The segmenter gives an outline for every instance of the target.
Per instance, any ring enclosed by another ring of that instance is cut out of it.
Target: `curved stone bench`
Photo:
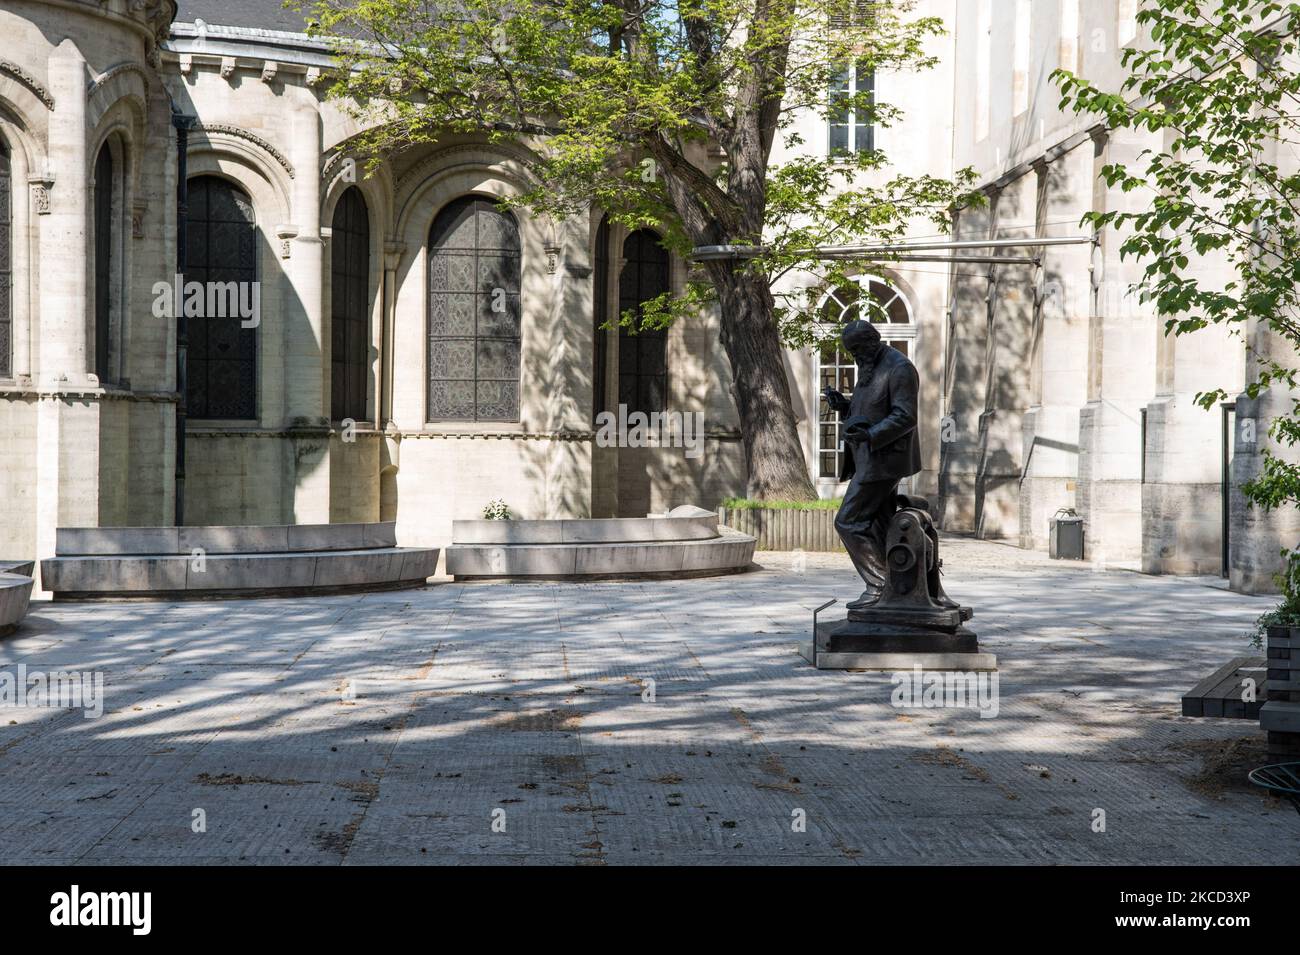
[[[58,599],[94,599],[144,597],[169,599],[226,596],[288,596],[312,593],[333,593],[421,586],[436,572],[438,549],[396,547],[394,522],[367,524],[244,526],[210,527],[57,529],[55,557],[41,562],[43,585]]]
[[[27,612],[34,579],[26,574],[5,572],[4,568],[11,566],[31,568],[32,562],[20,563],[16,562],[12,564],[0,564],[0,636],[4,636],[14,631]]]
[[[584,577],[684,577],[743,572],[752,562],[756,539],[718,524],[716,514],[684,506],[664,516],[618,519],[511,521],[453,521],[453,543],[447,550],[447,572],[457,580],[522,577],[561,578]]]
[[[644,518],[526,520],[461,520],[453,522],[453,545],[596,544],[633,543],[667,541],[710,540],[719,536],[717,513],[705,512],[700,514],[655,516]]]

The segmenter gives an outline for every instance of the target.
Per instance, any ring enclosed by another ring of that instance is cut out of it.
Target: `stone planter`
[[[719,522],[738,531],[756,538],[758,550],[825,552],[845,552],[834,526],[836,510],[808,510],[749,508],[728,509],[719,507]]]
[[[1266,731],[1270,761],[1277,762],[1300,760],[1300,627],[1268,626],[1266,643],[1268,700],[1260,711],[1260,725]]]

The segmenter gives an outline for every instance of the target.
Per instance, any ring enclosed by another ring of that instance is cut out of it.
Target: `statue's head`
[[[877,328],[869,322],[862,320],[855,320],[846,324],[842,333],[842,340],[844,348],[858,361],[866,361],[874,358],[881,347],[881,335]]]

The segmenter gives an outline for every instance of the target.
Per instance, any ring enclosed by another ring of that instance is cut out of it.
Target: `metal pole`
[[[866,244],[818,247],[818,251],[827,253],[861,251],[889,251],[987,249],[1002,248],[1031,248],[1093,243],[1094,235],[1083,236],[1006,239],[941,240],[925,242],[905,242],[876,245]]]
[[[897,252],[978,249],[1019,248],[1034,248],[1095,243],[1097,235],[1008,239],[944,240],[939,241],[874,244],[863,243],[834,246],[819,246],[812,250],[818,257],[859,256]],[[760,246],[714,245],[696,247],[688,258],[695,261],[758,257],[765,249]]]
[[[1221,426],[1221,577],[1228,578],[1230,573],[1230,443],[1233,434],[1229,424],[1229,416],[1235,412],[1235,402],[1225,402],[1221,404]]]
[[[174,512],[176,526],[184,526],[187,395],[187,362],[188,328],[183,306],[176,310],[176,385],[177,389],[174,487],[175,501]],[[183,302],[183,285],[188,256],[187,239],[188,207],[188,166],[187,162],[188,134],[196,118],[173,112],[172,121],[177,134],[177,174],[176,197],[177,230],[176,241],[176,275],[173,280],[182,283],[182,288],[175,290],[173,302]]]
[[[822,259],[831,260],[841,258],[890,262],[926,262],[960,264],[1013,265],[1039,265],[1041,261],[1038,257],[957,255],[950,256],[938,255],[900,255],[884,253],[869,253],[861,255],[831,254],[824,255]]]

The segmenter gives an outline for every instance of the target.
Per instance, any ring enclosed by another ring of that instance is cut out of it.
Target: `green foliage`
[[[484,519],[491,520],[513,520],[513,515],[503,500],[498,499],[491,502],[485,506],[482,513]]]
[[[372,166],[410,146],[460,135],[525,145],[533,184],[524,194],[503,201],[559,221],[593,204],[630,229],[653,227],[679,255],[699,245],[766,245],[763,257],[697,271],[683,296],[668,296],[620,322],[635,328],[660,328],[719,299],[715,283],[737,269],[772,282],[792,270],[823,272],[811,250],[819,243],[899,239],[918,220],[946,231],[952,203],[964,200],[969,171],[956,184],[932,177],[884,173],[888,161],[882,152],[827,157],[822,147],[778,164],[770,161],[776,142],[802,153],[796,119],[852,109],[861,121],[888,128],[902,113],[867,89],[831,98],[829,91],[851,62],[861,74],[925,68],[935,63],[924,44],[943,30],[939,18],[914,16],[915,0],[873,4],[860,0],[542,0],[300,0],[314,24],[311,32],[333,39],[338,62],[330,92],[355,116],[362,131],[347,147],[366,153]],[[814,339],[810,298],[773,301],[772,318],[791,346]],[[832,282],[854,267],[840,262],[825,277]]]
[[[1284,570],[1274,578],[1282,593],[1283,598],[1279,606],[1259,617],[1249,635],[1254,646],[1261,649],[1264,645],[1268,626],[1300,627],[1300,551],[1283,551],[1282,555],[1286,561]]]
[[[1062,107],[1099,116],[1108,128],[1146,131],[1163,137],[1163,148],[1144,151],[1132,162],[1106,164],[1101,173],[1107,184],[1127,192],[1144,189],[1153,197],[1145,209],[1088,213],[1084,221],[1096,228],[1113,226],[1124,234],[1120,252],[1145,263],[1143,292],[1166,320],[1166,332],[1185,335],[1212,324],[1230,327],[1239,337],[1252,321],[1265,324],[1295,351],[1300,344],[1300,262],[1293,252],[1300,244],[1300,172],[1278,165],[1278,154],[1294,150],[1300,119],[1300,73],[1296,70],[1300,4],[1238,0],[1148,0],[1137,19],[1149,30],[1150,45],[1129,47],[1121,55],[1128,74],[1119,91],[1109,91],[1063,69],[1052,74],[1063,94]],[[1264,448],[1262,474],[1242,487],[1248,502],[1263,509],[1300,505],[1300,468]],[[1253,350],[1252,379],[1245,390],[1252,398],[1272,387],[1295,389],[1295,373],[1285,360]],[[1293,400],[1291,410],[1270,423],[1269,435],[1281,446],[1294,446],[1300,437],[1300,418]],[[1219,256],[1230,267],[1231,281],[1216,284],[1192,257]],[[1221,389],[1198,394],[1196,401],[1208,410],[1227,396]]]
[[[756,500],[745,498],[730,498],[721,502],[720,506],[729,510],[746,510],[763,509],[786,510],[838,510],[843,502],[843,498],[820,500]]]

